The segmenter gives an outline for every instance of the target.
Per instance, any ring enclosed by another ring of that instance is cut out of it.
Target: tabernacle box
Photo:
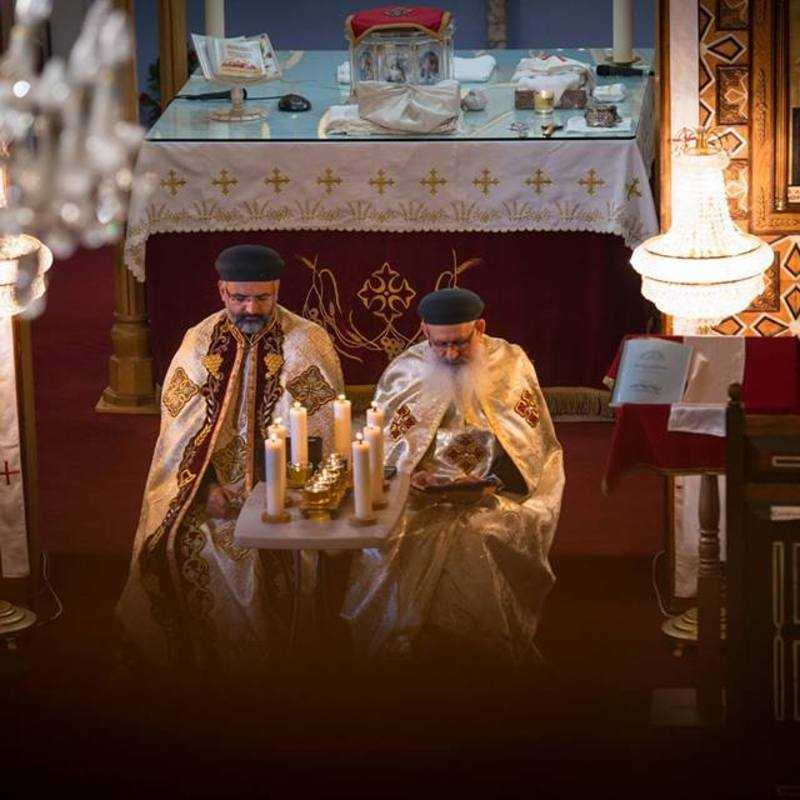
[[[662,339],[652,338],[638,338],[625,341],[610,405],[615,406],[626,404],[670,404],[679,402],[683,396],[689,371],[693,350],[690,346]]]
[[[345,33],[349,43],[350,69],[352,93],[356,95],[359,81],[381,81],[412,84],[433,84],[454,77],[453,33],[454,27],[450,12],[428,7],[387,6],[358,12],[347,17],[345,24]]]

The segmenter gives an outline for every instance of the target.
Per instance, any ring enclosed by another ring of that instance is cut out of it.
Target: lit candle
[[[205,35],[222,38],[225,38],[225,5],[224,0],[205,0],[204,6],[205,28]]]
[[[350,449],[352,437],[351,424],[351,402],[345,398],[345,395],[341,394],[333,401],[334,419],[334,451],[348,459],[350,455]]]
[[[383,504],[383,463],[384,459],[383,442],[383,432],[381,428],[368,424],[363,431],[363,436],[369,447],[369,458],[373,506],[379,509]]]
[[[307,417],[307,410],[296,400],[290,408],[289,415],[291,435],[291,458],[293,464],[301,466],[308,466]]]
[[[630,64],[634,61],[633,46],[633,0],[613,0],[613,62],[621,64]]]
[[[280,471],[281,485],[281,492],[284,504],[285,502],[287,475],[287,446],[286,442],[288,434],[286,426],[282,424],[282,417],[277,417],[273,423],[268,428],[268,437],[274,436],[281,442],[282,448],[282,466]]]
[[[376,402],[372,401],[366,412],[366,419],[367,425],[374,426],[383,429],[385,422],[385,417],[383,409],[379,408]]]
[[[285,476],[284,461],[285,445],[277,436],[272,435],[265,442],[266,492],[267,514],[275,519],[284,513],[284,500],[283,487],[281,479],[281,470]]]
[[[367,520],[372,518],[372,507],[371,484],[369,453],[370,449],[367,443],[363,441],[363,435],[358,433],[355,440],[352,444],[352,450],[354,497],[355,517],[360,520]]]

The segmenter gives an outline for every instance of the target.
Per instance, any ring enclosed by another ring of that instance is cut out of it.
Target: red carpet
[[[129,552],[139,512],[141,494],[158,428],[156,416],[98,414],[93,409],[107,383],[107,364],[111,349],[109,334],[113,316],[113,272],[110,250],[84,251],[52,268],[47,310],[33,325],[39,467],[41,539],[44,550],[62,553],[124,554]],[[607,454],[611,430],[609,423],[564,423],[557,428],[566,453],[567,485],[560,526],[556,536],[555,555],[594,555],[646,556],[660,549],[663,540],[661,478],[647,474],[628,477],[610,499],[601,495],[600,482]]]

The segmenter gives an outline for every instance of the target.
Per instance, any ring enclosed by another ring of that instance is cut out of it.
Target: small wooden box
[[[514,91],[514,105],[515,109],[526,110],[533,110],[536,91],[537,90],[525,88],[516,88]]]

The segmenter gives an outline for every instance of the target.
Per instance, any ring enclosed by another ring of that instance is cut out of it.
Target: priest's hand
[[[217,518],[232,518],[236,516],[237,509],[233,501],[233,495],[220,485],[212,482],[209,485],[206,497],[206,509],[210,516]]]

